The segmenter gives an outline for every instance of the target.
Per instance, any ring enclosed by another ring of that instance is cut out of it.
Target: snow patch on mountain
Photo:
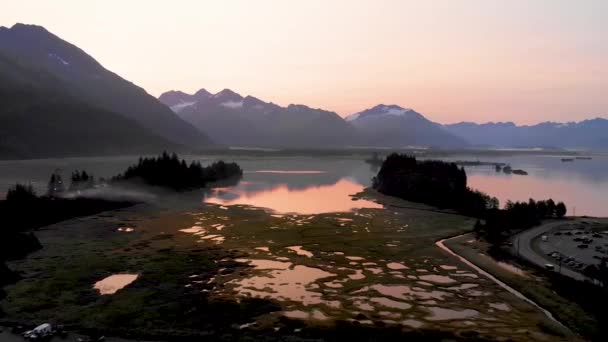
[[[397,108],[393,108],[385,107],[384,109],[384,113],[387,115],[402,116],[406,115],[408,112],[412,111],[411,109]]]
[[[170,107],[170,108],[173,112],[178,113],[182,111],[182,110],[195,104],[196,104],[196,101],[192,101],[194,102],[182,102],[173,106]]]
[[[357,119],[358,119],[361,114],[360,111],[359,113],[355,113],[350,115],[345,118],[345,120],[351,122],[349,121],[353,121]]]
[[[356,120],[362,117],[371,117],[394,116],[407,116],[409,112],[413,112],[413,110],[409,108],[402,108],[398,106],[394,105],[379,105],[373,108],[347,116],[344,120],[351,122]]]
[[[243,101],[228,101],[220,104],[221,106],[233,109],[240,108],[244,107],[243,106]]]
[[[61,63],[66,66],[69,66],[70,64],[70,63],[58,55],[54,53],[49,53],[48,56],[55,59]]]

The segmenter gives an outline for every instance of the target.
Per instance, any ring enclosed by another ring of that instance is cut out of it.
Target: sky
[[[194,92],[202,87],[214,93],[226,88],[282,105],[297,103],[334,111],[343,116],[383,103],[412,108],[439,123],[505,121],[527,124],[545,121],[574,121],[608,115],[608,1],[604,0],[225,0],[217,1],[195,0],[150,1],[136,0],[0,0],[0,25],[9,27],[18,22],[41,25],[62,38],[80,47],[109,69],[144,88],[155,97],[171,89]]]

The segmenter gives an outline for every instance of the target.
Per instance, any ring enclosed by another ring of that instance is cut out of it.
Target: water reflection
[[[287,184],[283,184],[263,187],[258,183],[243,183],[231,188],[213,189],[210,195],[205,198],[205,202],[227,206],[232,205],[248,205],[270,209],[276,212],[287,213],[313,214],[349,211],[362,208],[382,208],[381,204],[365,200],[354,200],[351,196],[363,190],[364,186],[349,179],[344,178],[331,185],[310,185],[303,189],[290,189]]]
[[[434,321],[446,320],[465,319],[475,317],[480,313],[475,310],[469,309],[457,310],[449,309],[438,307],[428,307],[427,309],[431,312],[431,316],[427,317],[427,320]]]
[[[102,295],[114,294],[114,293],[128,285],[137,279],[139,275],[137,274],[116,274],[105,278],[99,281],[94,284],[94,288]]]
[[[326,173],[326,171],[312,170],[257,170],[252,173],[260,173],[281,174],[321,174]]]
[[[503,204],[508,200],[520,200],[552,198],[566,203],[571,214],[583,215],[608,216],[608,207],[604,205],[608,199],[608,155],[593,155],[593,160],[576,160],[570,163],[562,163],[560,155],[508,155],[504,154],[470,155],[463,154],[454,156],[436,155],[428,158],[450,160],[477,160],[505,163],[528,172],[529,176],[508,175],[488,167],[466,167],[470,186],[498,197]],[[354,193],[370,185],[371,180],[377,171],[364,162],[365,156],[335,156],[331,158],[298,156],[294,157],[250,157],[239,155],[193,155],[184,157],[188,160],[195,160],[205,164],[220,159],[237,162],[245,171],[244,179],[249,183],[241,182],[236,188],[236,193],[231,194],[231,188],[227,187],[218,198],[224,201],[236,201],[248,193],[251,198],[254,192],[268,192],[283,193],[283,198],[294,202],[299,196],[286,197],[287,192],[295,196],[297,189],[306,192],[318,187],[317,196],[324,196],[335,189],[339,191],[345,187],[344,183],[351,187]],[[0,198],[16,182],[31,184],[40,195],[45,192],[49,174],[57,169],[63,170],[65,176],[75,169],[86,170],[98,177],[110,177],[121,172],[140,156],[119,156],[111,157],[44,159],[32,160],[0,161]],[[288,207],[285,212],[298,211]],[[257,199],[265,199],[268,194]],[[310,213],[316,210],[309,208]],[[324,202],[323,206],[331,205]]]
[[[236,261],[250,264],[256,270],[265,272],[248,278],[232,281],[236,286],[236,290],[241,294],[248,295],[252,297],[269,298],[283,300],[299,301],[306,305],[320,304],[325,303],[321,293],[313,291],[314,287],[314,283],[321,279],[335,276],[336,275],[316,268],[300,265],[294,265],[290,262],[282,262],[273,260],[255,259],[236,259]]]
[[[494,172],[494,168],[486,167],[467,167],[468,182],[471,187],[495,196],[504,204],[507,200],[518,201],[526,201],[530,198],[539,199],[552,198],[557,201],[564,201],[568,207],[568,214],[599,216],[608,216],[608,209],[604,204],[608,198],[608,157],[604,155],[594,155],[592,160],[576,160],[571,163],[562,163],[560,155],[523,155],[492,157],[484,157],[461,155],[441,159],[454,160],[479,160],[494,162],[505,162],[515,168],[521,168],[528,172],[529,176],[521,176]]]

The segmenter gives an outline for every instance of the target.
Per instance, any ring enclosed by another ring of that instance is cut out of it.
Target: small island
[[[215,162],[205,168],[198,162],[193,161],[188,165],[185,160],[181,159],[174,153],[170,155],[165,152],[159,156],[151,158],[140,158],[137,164],[129,167],[124,173],[113,177],[112,182],[116,184],[133,183],[142,183],[146,185],[168,188],[177,191],[182,191],[205,187],[207,184],[220,181],[234,179],[241,179],[243,172],[239,165],[235,163],[227,163],[223,161]]]

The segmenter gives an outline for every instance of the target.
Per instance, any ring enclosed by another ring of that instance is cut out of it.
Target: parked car
[[[48,323],[45,323],[38,326],[31,330],[29,330],[23,333],[23,338],[34,340],[52,336],[54,332],[53,329],[52,325]]]

